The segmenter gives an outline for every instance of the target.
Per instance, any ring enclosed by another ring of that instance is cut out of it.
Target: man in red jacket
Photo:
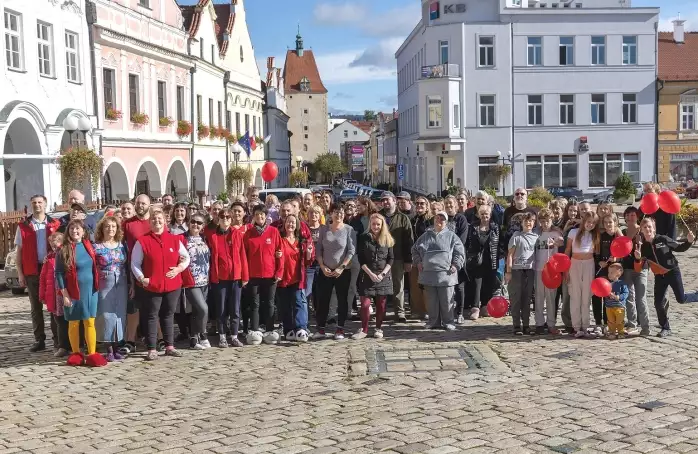
[[[16,261],[19,284],[27,287],[30,301],[33,331],[35,342],[30,349],[31,353],[45,350],[45,339],[43,306],[39,298],[39,279],[44,259],[50,250],[48,240],[51,234],[57,231],[60,226],[60,222],[47,216],[45,212],[47,200],[44,195],[35,195],[31,197],[32,214],[19,224],[15,236],[15,244],[17,248]],[[58,348],[57,339],[57,328],[52,318],[51,328],[53,335],[54,347]]]
[[[252,224],[245,234],[244,239],[245,252],[248,259],[249,281],[247,294],[249,301],[251,329],[247,337],[248,344],[257,345],[263,341],[272,345],[279,341],[279,334],[274,330],[275,322],[275,309],[274,305],[276,286],[283,276],[283,263],[280,256],[277,252],[281,250],[281,238],[278,229],[266,225],[267,210],[262,204],[254,207]],[[260,308],[264,310],[266,335],[262,336],[259,330],[260,314]]]

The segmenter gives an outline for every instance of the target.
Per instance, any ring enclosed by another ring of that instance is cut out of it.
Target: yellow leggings
[[[92,354],[96,352],[96,339],[95,318],[90,318],[82,321],[84,327],[86,344],[87,344],[87,351],[88,355]],[[80,321],[69,321],[68,334],[71,348],[73,353],[80,353]]]

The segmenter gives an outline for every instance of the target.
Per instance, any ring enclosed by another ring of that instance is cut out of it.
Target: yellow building
[[[673,181],[698,180],[698,126],[696,125],[698,112],[698,32],[684,33],[684,20],[674,20],[674,32],[659,32],[658,97],[658,180],[662,183]]]

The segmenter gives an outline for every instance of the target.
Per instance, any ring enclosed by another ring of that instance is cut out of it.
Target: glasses
[[[199,221],[191,220],[190,223],[190,225],[203,226],[204,224],[204,222],[203,221]]]
[[[525,196],[526,194],[522,192],[516,192],[515,195],[518,196]]]
[[[351,205],[346,205],[346,208],[356,208],[356,206],[354,205],[349,204]]]
[[[220,214],[219,219],[232,219],[232,216],[228,215],[221,215]]]

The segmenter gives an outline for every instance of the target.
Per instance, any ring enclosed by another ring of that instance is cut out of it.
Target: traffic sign
[[[398,179],[400,180],[404,180],[404,165],[402,164],[400,164],[396,167],[398,167]]]

